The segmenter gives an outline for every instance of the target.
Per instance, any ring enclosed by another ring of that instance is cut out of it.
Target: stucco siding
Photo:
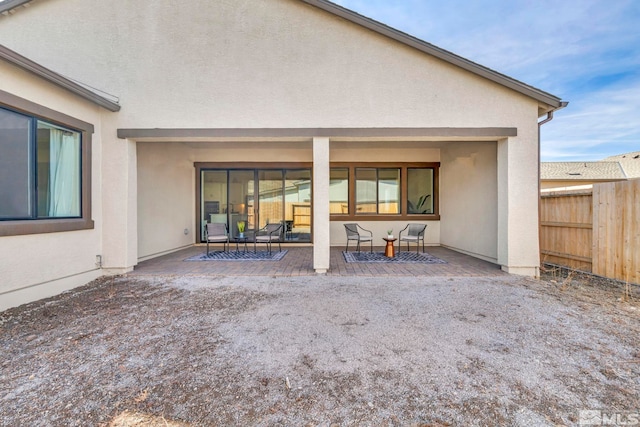
[[[521,125],[518,138],[508,138],[498,142],[498,192],[499,196],[498,213],[498,263],[502,265],[504,270],[514,273],[535,276],[539,275],[538,195],[538,173],[537,128],[534,121],[530,120],[531,126]]]
[[[137,170],[138,196],[138,258],[144,258],[189,245],[195,241],[194,231],[195,221],[195,170],[188,151],[180,144],[162,144],[158,146],[146,143],[138,143],[137,148],[138,166]]]
[[[441,223],[432,222],[427,231],[428,243],[443,244],[494,261],[515,271],[535,273],[538,263],[537,216],[537,131],[538,101],[298,0],[257,0],[119,1],[117,5],[100,0],[53,0],[34,3],[29,9],[0,18],[0,39],[6,46],[58,72],[119,97],[122,110],[103,119],[99,149],[102,183],[103,247],[105,266],[111,272],[129,271],[139,259],[174,250],[196,241],[194,162],[313,162],[311,139],[292,142],[266,138],[252,142],[218,142],[173,138],[171,142],[144,142],[116,138],[117,129],[352,128],[511,128],[518,134],[496,142],[486,142],[488,138],[405,137],[386,141],[376,138],[331,140],[329,156],[331,162],[441,162]],[[339,223],[330,222],[331,244],[343,244],[344,232]],[[477,206],[480,223],[472,228],[468,209]],[[381,235],[390,225],[383,221],[367,224]],[[58,108],[77,109],[53,98]],[[37,82],[25,91],[40,92]]]
[[[441,244],[448,247],[474,255],[493,262],[497,262],[497,216],[498,210],[497,177],[497,142],[465,142],[447,144],[442,150],[440,195],[441,219]]]
[[[144,142],[137,143],[138,243],[138,259],[144,259],[185,247],[197,240],[198,228],[195,223],[195,194],[196,182],[194,162],[219,162],[240,165],[244,162],[311,163],[313,159],[311,141],[271,143],[259,142],[192,142],[188,143]],[[333,142],[331,146],[331,162],[436,162],[440,160],[439,143],[427,142],[396,142],[392,143],[376,142]],[[392,228],[397,232],[406,225],[406,221],[364,222],[381,237],[386,235],[386,230]],[[330,245],[342,245],[347,241],[341,222],[331,222]],[[439,244],[439,227],[437,221],[430,221],[425,241],[430,244]]]
[[[0,36],[6,45],[54,69],[119,96],[127,114],[119,114],[117,127],[254,127],[427,126],[474,127],[511,125],[517,112],[504,106],[519,102],[533,102],[522,95],[296,0],[190,1],[179,3],[161,0],[152,3],[121,1],[116,8],[108,2],[93,0],[66,0],[36,3],[26,13],[0,18]],[[33,29],[28,32],[18,31],[26,25]]]
[[[440,150],[441,142],[385,142],[381,141],[369,142],[331,142],[331,162],[440,162]]]
[[[100,180],[101,146],[100,132],[101,114],[99,107],[69,95],[66,91],[52,85],[0,60],[0,89],[13,95],[94,125],[95,132],[92,138],[92,218],[94,222],[94,229],[63,232],[0,237],[0,310],[37,299],[47,297],[90,281],[102,274],[96,263],[96,255],[102,255],[102,238],[101,231],[102,219],[100,207],[101,189]]]
[[[137,148],[138,238],[138,260],[184,247],[197,241],[198,228],[195,223],[195,196],[196,182],[194,162],[220,162],[240,165],[244,162],[312,162],[311,141],[270,143],[260,142],[224,142],[208,143],[202,142],[180,143],[166,143],[138,142]]]

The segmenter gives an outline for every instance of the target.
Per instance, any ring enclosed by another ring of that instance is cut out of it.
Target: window
[[[356,192],[355,196],[356,206],[356,213],[361,214],[400,214],[400,169],[396,168],[355,168],[356,182]]]
[[[44,218],[80,218],[80,169],[81,145],[79,132],[58,126],[4,109],[0,109],[0,140],[4,141],[0,146],[0,180],[3,184],[0,189],[0,220],[6,220]]]
[[[370,220],[388,220],[391,215],[397,219],[439,219],[438,206],[438,175],[439,163],[412,163],[410,164],[365,164],[347,165],[333,164],[330,173],[330,210],[333,219],[342,220],[360,218]]]
[[[434,169],[430,168],[407,168],[407,214],[432,214],[434,211],[434,199],[433,195],[434,181]]]
[[[349,204],[349,168],[332,168],[330,171],[330,186],[329,190],[330,206],[330,214],[348,214],[349,212],[348,208]]]
[[[0,90],[0,236],[41,233],[93,228],[93,222],[90,218],[90,136],[93,129],[91,125],[4,92]]]
[[[0,108],[0,219],[13,218],[22,218],[30,216],[31,206],[30,188],[33,187],[32,170],[31,151],[28,142],[31,138],[31,127],[29,118]]]

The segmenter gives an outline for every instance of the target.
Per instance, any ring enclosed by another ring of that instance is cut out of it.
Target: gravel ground
[[[539,281],[510,276],[487,278],[414,278],[310,277],[288,278],[196,277],[123,277],[104,278],[68,293],[0,313],[0,424],[8,426],[152,426],[249,425],[528,426],[578,425],[579,410],[637,411],[640,392],[640,307],[637,289],[626,290],[622,286],[551,277]]]

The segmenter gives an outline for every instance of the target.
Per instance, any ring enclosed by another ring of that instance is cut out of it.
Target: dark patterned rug
[[[254,252],[250,251],[244,252],[240,251],[238,252],[231,250],[233,251],[212,251],[207,254],[204,253],[185,259],[185,261],[278,261],[284,258],[288,251],[287,250],[279,251],[272,251],[271,254],[267,251],[260,251]]]
[[[363,251],[359,253],[355,252],[342,252],[346,262],[351,263],[412,263],[435,264],[445,264],[445,261],[427,253],[405,252],[396,252],[396,256],[392,258],[388,258],[381,252],[374,252],[372,253]]]

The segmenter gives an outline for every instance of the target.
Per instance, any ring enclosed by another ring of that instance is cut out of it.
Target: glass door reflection
[[[284,179],[285,191],[284,236],[286,241],[294,241],[309,242],[311,238],[311,172],[308,168],[301,170],[286,170]]]
[[[226,209],[227,207],[227,171],[214,171],[208,170],[201,173],[201,217],[202,221],[201,234],[201,241],[205,241],[205,223],[223,223],[228,225]]]
[[[226,223],[230,238],[237,238],[239,234],[238,223],[245,222],[244,233],[251,239],[255,230],[259,229],[270,223],[278,223],[283,225],[281,237],[286,241],[311,242],[311,169],[248,169],[244,170],[232,169],[211,169],[201,171],[200,215],[202,220],[201,233],[201,241],[205,241],[205,223]],[[258,198],[254,197],[257,191]]]
[[[229,203],[227,208],[229,213],[229,229],[230,237],[235,238],[239,235],[238,222],[245,221],[245,234],[251,234],[256,228],[256,223],[254,194],[255,188],[255,170],[229,170]]]
[[[283,220],[283,170],[258,170],[258,189],[259,193],[258,210],[258,227],[261,228],[270,223],[281,223]]]

